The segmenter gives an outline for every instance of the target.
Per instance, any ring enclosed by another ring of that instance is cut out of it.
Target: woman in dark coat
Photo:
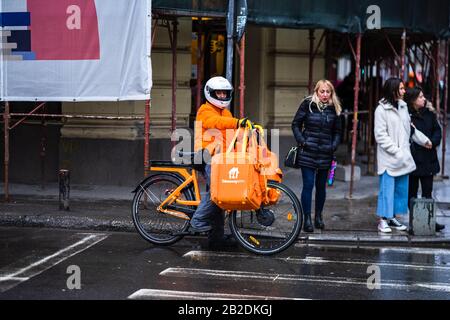
[[[302,172],[303,187],[301,199],[305,219],[304,228],[304,232],[313,232],[313,227],[311,219],[312,193],[315,184],[316,189],[315,204],[315,221],[314,226],[319,229],[323,229],[324,225],[322,217],[322,213],[326,196],[326,183],[328,172],[336,150],[340,142],[341,128],[341,122],[339,118],[341,111],[341,106],[334,89],[333,85],[328,80],[321,80],[316,85],[313,96],[306,98],[301,104],[292,123],[292,128],[295,138],[300,149],[299,155],[297,160]]]
[[[431,106],[426,106],[426,100],[424,96],[423,91],[420,87],[416,87],[407,90],[405,97],[405,101],[408,105],[413,126],[422,132],[430,139],[432,144],[426,147],[420,146],[412,141],[411,148],[411,152],[415,162],[417,169],[409,175],[409,192],[408,199],[417,198],[418,195],[419,181],[422,189],[422,198],[432,198],[433,184],[433,179],[436,174],[440,172],[440,167],[437,152],[437,148],[441,142],[442,136],[441,130],[434,110]],[[436,231],[442,230],[446,226],[436,223]]]

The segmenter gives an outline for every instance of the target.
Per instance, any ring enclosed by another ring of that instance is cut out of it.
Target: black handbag
[[[284,164],[286,166],[284,167],[299,168],[301,167],[297,164],[297,159],[299,154],[300,148],[301,147],[295,146],[290,149],[285,158]]]

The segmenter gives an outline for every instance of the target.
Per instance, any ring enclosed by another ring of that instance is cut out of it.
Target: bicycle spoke
[[[152,195],[157,199],[155,200],[159,202],[159,198],[155,195],[154,194],[154,193],[150,191],[148,192],[148,191],[141,186],[140,186],[141,188],[148,197],[150,200],[151,198],[151,196]],[[155,201],[151,200],[154,205],[157,206],[159,205],[159,203],[155,203]],[[149,192],[150,192],[152,194],[150,195]]]

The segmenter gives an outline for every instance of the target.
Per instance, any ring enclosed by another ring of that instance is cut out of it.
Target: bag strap
[[[233,139],[232,139],[226,152],[226,153],[230,153],[233,151],[234,147],[239,135],[242,131],[242,129],[244,134],[243,138],[242,149],[241,151],[244,155],[247,150],[248,144],[248,142],[247,141],[249,136],[250,130],[248,125],[246,128],[238,128],[235,133]]]
[[[264,131],[262,127],[258,125],[255,125],[253,131],[252,129],[252,134],[254,138],[249,142],[251,142],[250,146],[254,149],[255,149],[256,157],[258,162],[261,162],[262,160],[264,150],[265,150],[269,151],[266,142],[264,138]],[[259,138],[257,141],[256,137],[257,133]]]

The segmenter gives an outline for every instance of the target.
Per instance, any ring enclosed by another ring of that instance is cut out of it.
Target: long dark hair
[[[399,78],[394,78],[396,77],[386,80],[386,81],[383,88],[383,98],[388,102],[393,105],[395,105],[398,98],[399,91],[400,87],[400,84],[404,82]]]
[[[416,101],[420,94],[424,90],[420,87],[418,86],[414,86],[416,87],[406,89],[406,93],[404,99],[407,104],[410,111],[416,111],[416,109],[414,103]]]

